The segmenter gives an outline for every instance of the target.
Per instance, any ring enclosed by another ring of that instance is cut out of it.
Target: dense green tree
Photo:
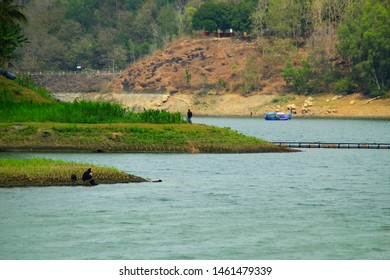
[[[41,54],[40,59],[40,63],[43,69],[53,70],[57,70],[63,68],[68,68],[72,67],[72,60],[70,56],[72,54],[68,50],[67,46],[64,45],[62,41],[61,41],[55,36],[51,35],[45,37],[45,41],[41,44],[40,51]]]
[[[268,30],[267,23],[268,8],[269,4],[272,0],[262,0],[264,1],[259,1],[259,2],[255,7],[254,11],[252,12],[250,17],[252,25],[252,29],[253,33],[259,36],[267,35],[266,34]]]
[[[187,7],[184,9],[184,13],[182,17],[182,32],[185,34],[192,34],[193,29],[192,20],[193,22],[193,17],[197,10],[195,7],[189,6],[191,7]]]
[[[118,15],[116,27],[119,31],[119,33],[121,37],[122,42],[124,42],[129,38],[134,38],[135,31],[133,25],[134,19],[135,21],[135,16],[133,12],[124,10],[118,12]]]
[[[81,65],[84,68],[96,68],[95,65],[96,56],[95,54],[97,47],[97,43],[94,37],[90,33],[80,37],[75,40],[72,40],[70,47],[69,56],[68,56],[70,61],[66,64],[70,66],[66,68],[62,67],[58,69],[67,69],[74,70],[77,65]]]
[[[307,29],[310,28],[310,15],[309,10],[311,1],[303,0],[272,0],[269,4],[267,12],[267,25],[271,32],[279,36],[284,37],[290,37],[296,39],[300,37],[304,37],[307,32]]]
[[[0,21],[0,67],[7,68],[10,61],[14,54],[16,49],[22,46],[27,40],[22,33],[20,26],[16,24],[5,23],[2,21]]]
[[[244,32],[248,32],[252,29],[251,15],[253,12],[254,8],[254,4],[251,2],[241,2],[238,4],[231,7],[233,8],[232,13],[231,28],[235,31]]]
[[[157,8],[153,0],[149,0],[142,5],[137,12],[136,16],[133,23],[133,27],[136,33],[134,40],[136,43],[141,44],[144,42],[153,42],[153,32],[152,23],[154,23],[157,16]]]
[[[128,56],[132,62],[134,62],[138,59],[141,58],[146,55],[149,54],[152,47],[150,43],[146,42],[139,44],[135,43],[130,38],[126,43],[125,45]]]
[[[13,0],[0,0],[0,67],[7,67],[9,62],[14,55],[16,49],[22,46],[27,40],[23,33],[19,23],[23,22],[24,23],[28,22],[25,16],[21,11],[22,6],[18,4]]]
[[[124,8],[130,11],[134,11],[138,10],[138,9],[142,4],[145,1],[143,0],[124,0]]]
[[[92,31],[93,27],[94,29],[98,23],[99,16],[101,16],[101,12],[99,12],[98,8],[99,0],[69,0],[67,6],[67,12],[66,16],[68,19],[72,19],[79,22],[87,30]]]
[[[215,7],[217,16],[215,19],[218,29],[220,29],[223,33],[232,27],[232,19],[233,5],[227,3],[221,2],[223,3],[218,3]]]
[[[73,70],[77,64],[83,64],[83,68],[106,69],[111,69],[110,57],[113,50],[122,54],[118,57],[124,58],[121,50],[125,50],[126,62],[129,63],[147,54],[154,49],[163,47],[169,42],[181,34],[191,34],[193,28],[192,23],[193,16],[201,6],[208,7],[204,0],[160,0],[132,1],[121,0],[109,1],[87,0],[27,0],[29,14],[32,21],[31,27],[25,29],[26,33],[32,44],[19,53],[20,70],[48,69],[53,70]],[[236,1],[223,1],[217,2],[207,1],[212,7],[210,17],[203,22],[203,27],[210,31],[234,29],[249,31],[250,27],[249,5],[257,1],[251,0],[238,0]],[[42,50],[48,50],[48,46],[43,46],[46,36],[60,50],[64,52],[62,56],[56,58],[53,51],[46,56]],[[51,65],[48,60],[49,58],[54,60]]]
[[[340,40],[339,49],[342,56],[348,63],[351,70],[349,74],[360,86],[361,89],[365,92],[374,96],[382,94],[390,88],[390,82],[390,2],[383,0],[358,0],[348,9],[342,25],[340,29]]]
[[[287,63],[287,67],[283,70],[282,75],[286,83],[286,85],[292,87],[293,91],[297,93],[303,94],[304,93],[308,93],[308,89],[307,85],[309,84],[309,80],[312,72],[309,65],[308,61],[305,59],[301,61],[301,67],[294,67],[292,63],[291,62]]]
[[[159,47],[162,47],[169,43],[171,40],[179,34],[179,27],[177,15],[175,10],[172,5],[167,5],[163,7],[162,7],[158,15],[157,20],[158,27],[157,29],[157,33],[155,36],[159,38],[159,43],[160,41]]]
[[[310,94],[315,93],[328,92],[331,85],[335,80],[335,76],[338,74],[330,62],[325,56],[323,51],[317,50],[313,50],[306,59],[302,59],[299,66],[294,66],[291,62],[287,63],[287,66],[283,69],[282,74],[287,86],[291,87],[294,92],[302,94]]]
[[[193,28],[196,30],[204,30],[210,32],[215,32],[218,27],[216,20],[219,15],[217,13],[217,6],[215,3],[211,2],[206,2],[206,3],[200,6],[193,16],[192,23]]]
[[[338,92],[350,93],[358,88],[372,95],[380,94],[389,89],[390,64],[389,59],[390,48],[389,19],[390,2],[386,0],[117,0],[113,1],[101,0],[0,0],[0,65],[6,65],[11,58],[16,56],[16,60],[10,60],[21,70],[74,70],[79,63],[84,68],[107,70],[122,68],[148,54],[157,48],[161,48],[178,36],[184,34],[193,35],[192,30],[226,31],[231,28],[235,31],[242,32],[246,31],[258,36],[256,48],[262,55],[264,62],[277,67],[272,68],[276,75],[280,69],[284,68],[283,75],[293,91],[308,93],[328,90],[332,88]],[[248,61],[243,92],[247,93],[258,87],[258,75],[267,75],[260,67],[256,73],[249,71],[251,67],[256,65]],[[290,60],[290,50],[297,51],[306,43],[313,52],[300,64],[296,62],[285,67],[285,62]],[[25,20],[20,5],[26,5],[25,13],[29,20],[28,26],[20,24]],[[335,72],[335,61],[340,62],[340,55],[344,59]],[[339,53],[338,58],[335,49],[337,41]],[[24,44],[27,36],[30,44]],[[336,81],[337,73],[342,73]]]
[[[214,32],[218,29],[224,32],[230,29],[237,31],[249,31],[251,28],[251,18],[250,16],[253,10],[254,4],[250,1],[244,1],[237,4],[222,2],[217,3],[211,2],[207,2],[200,6],[193,16],[192,25],[194,29],[199,30],[205,30],[210,32]]]
[[[14,2],[18,2],[14,0],[0,0],[0,21],[3,22],[10,24],[18,24],[16,23],[22,22],[26,23],[27,19],[25,15],[20,11],[24,7]]]
[[[311,6],[311,14],[310,18],[311,22],[310,37],[308,41],[311,47],[323,50],[326,56],[331,60],[335,58],[337,54],[336,47],[338,40],[337,30],[342,22],[346,8],[355,0],[313,0]]]

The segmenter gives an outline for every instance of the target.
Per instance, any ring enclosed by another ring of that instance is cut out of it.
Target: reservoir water
[[[246,154],[115,154],[39,153],[1,153],[0,157],[17,157],[21,158],[42,157],[110,166],[145,178],[162,179],[163,183],[101,185],[92,188],[78,187],[12,188],[0,190],[0,259],[165,259],[298,259],[376,259],[390,259],[390,150],[330,149],[303,149],[299,153]],[[305,120],[295,119],[285,122],[269,122],[256,118],[193,118],[194,122],[232,128],[242,133],[272,141],[382,142],[390,143],[390,121],[370,120]]]

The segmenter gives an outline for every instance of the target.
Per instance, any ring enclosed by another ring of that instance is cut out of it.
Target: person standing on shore
[[[190,109],[188,109],[187,116],[188,123],[192,124],[192,115],[193,115]]]

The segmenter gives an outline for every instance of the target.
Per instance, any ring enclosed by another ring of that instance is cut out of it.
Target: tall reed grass
[[[26,102],[14,102],[8,99],[4,99],[0,101],[0,122],[51,122],[74,123],[117,123],[121,122],[130,123],[144,123],[167,124],[177,124],[185,122],[180,113],[173,113],[157,110],[149,110],[139,113],[134,113],[125,109],[118,104],[114,104],[106,102],[91,102],[83,101],[71,103],[57,103],[53,104]]]
[[[149,110],[139,113],[134,113],[125,109],[121,105],[105,102],[91,102],[83,101],[71,103],[60,103],[56,102],[50,96],[49,92],[38,86],[28,77],[21,76],[16,79],[16,82],[11,82],[6,79],[0,79],[0,122],[25,122],[29,121],[38,122],[86,123],[120,123],[118,122],[130,123],[178,124],[185,122],[179,113],[173,113],[157,110]]]

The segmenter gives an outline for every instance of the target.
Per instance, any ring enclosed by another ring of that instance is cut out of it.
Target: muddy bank
[[[72,182],[71,178],[68,179],[51,177],[50,178],[34,177],[21,176],[19,175],[17,176],[7,176],[0,178],[0,188],[25,187],[38,187],[59,186],[63,186],[74,187],[78,186],[93,187],[88,182],[84,182],[80,180],[76,182]],[[110,177],[100,178],[98,175],[95,180],[97,184],[107,184],[130,183],[136,183],[147,182],[149,181],[140,177],[128,174],[127,176],[123,176],[119,178],[108,178]]]

